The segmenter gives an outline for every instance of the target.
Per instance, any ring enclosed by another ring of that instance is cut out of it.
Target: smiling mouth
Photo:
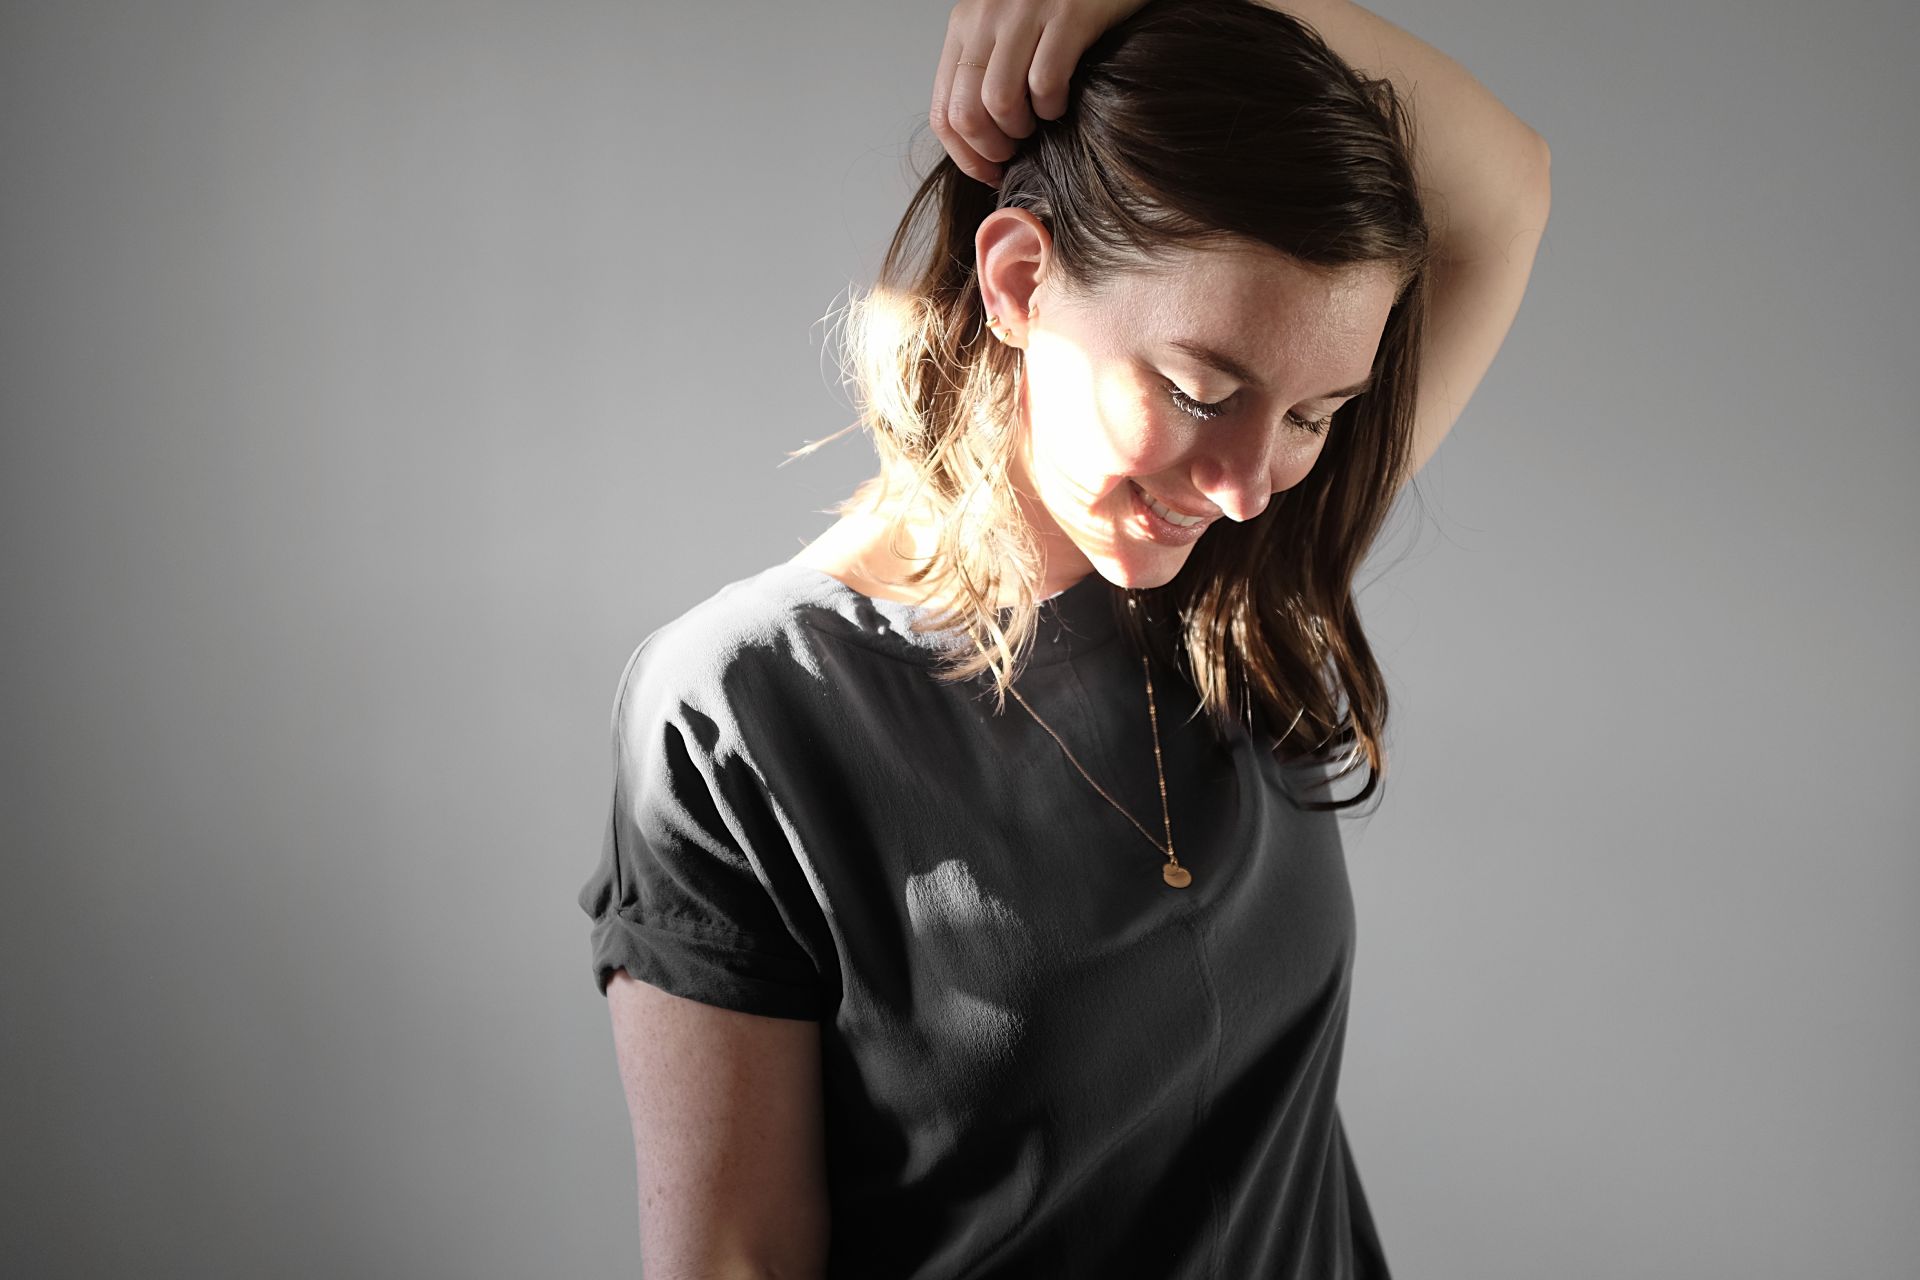
[[[1168,547],[1188,547],[1200,539],[1215,520],[1211,517],[1180,519],[1166,514],[1164,506],[1136,482],[1129,480],[1128,485],[1133,513],[1130,527],[1151,542]]]
[[[1165,502],[1134,481],[1144,500],[1162,516],[1174,524],[1187,527],[1199,526],[1210,522],[1215,516],[1189,514]]]

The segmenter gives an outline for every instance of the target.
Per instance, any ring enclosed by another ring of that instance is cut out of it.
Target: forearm
[[[1389,79],[1408,104],[1415,123],[1415,167],[1423,199],[1445,258],[1464,259],[1492,252],[1503,253],[1517,229],[1542,223],[1538,208],[1546,196],[1548,153],[1545,141],[1452,58],[1350,0],[1258,0],[1311,24],[1333,51],[1365,76]]]

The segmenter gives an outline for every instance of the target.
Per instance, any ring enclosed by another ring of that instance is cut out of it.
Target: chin
[[[1120,560],[1105,558],[1095,561],[1096,572],[1114,585],[1129,589],[1145,589],[1161,587],[1172,581],[1184,566],[1188,557],[1184,551],[1171,556],[1150,554]]]

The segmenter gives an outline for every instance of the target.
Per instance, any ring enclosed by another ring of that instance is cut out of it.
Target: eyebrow
[[[1175,338],[1168,345],[1185,354],[1257,389],[1266,390],[1265,382],[1242,362],[1197,340]],[[1356,385],[1330,391],[1314,399],[1331,399],[1362,394],[1374,384],[1372,371]]]

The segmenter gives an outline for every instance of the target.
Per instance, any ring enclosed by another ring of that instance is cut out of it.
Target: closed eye
[[[1186,395],[1177,388],[1169,385],[1168,393],[1173,402],[1181,411],[1198,420],[1207,421],[1218,417],[1225,413],[1236,397],[1230,396],[1220,402],[1200,402]],[[1330,427],[1333,415],[1317,420],[1304,419],[1290,412],[1287,419],[1299,429],[1316,436],[1325,434]]]

